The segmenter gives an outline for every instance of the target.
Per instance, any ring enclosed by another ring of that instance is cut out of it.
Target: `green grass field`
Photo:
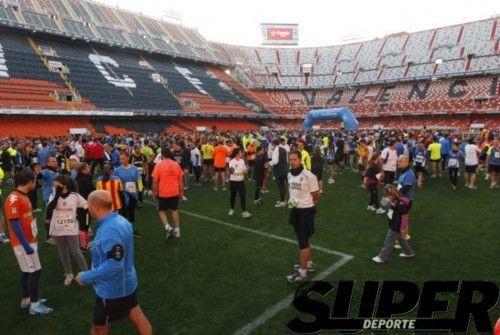
[[[293,231],[287,223],[288,209],[275,209],[273,205],[277,196],[274,184],[270,194],[264,195],[264,204],[258,207],[248,205],[253,217],[249,220],[242,220],[238,208],[234,217],[227,216],[229,194],[206,186],[187,191],[189,200],[181,205],[182,238],[165,243],[163,230],[151,203],[138,211],[138,227],[145,237],[135,241],[136,263],[139,281],[139,301],[157,334],[232,334],[257,318],[268,309],[294,293],[296,286],[288,283],[285,278],[297,261],[297,245],[274,237],[294,238]],[[406,280],[420,283],[427,280],[486,280],[500,283],[499,190],[488,190],[486,182],[480,181],[478,190],[459,189],[455,194],[450,190],[447,178],[427,180],[425,187],[417,192],[410,219],[410,242],[416,251],[416,258],[409,260],[400,259],[396,250],[387,264],[378,265],[370,261],[382,245],[387,229],[386,218],[366,211],[368,193],[360,188],[357,174],[347,172],[339,176],[336,185],[325,185],[325,191],[318,207],[314,245],[354,256],[349,260],[338,254],[315,250],[316,275],[328,269],[325,280],[332,282],[340,280]],[[48,305],[56,310],[49,316],[30,316],[19,308],[19,281],[18,268],[10,246],[0,245],[0,334],[10,335],[61,334],[87,334],[92,316],[94,296],[91,287],[63,286],[63,271],[55,247],[40,243],[40,253],[43,270],[41,282],[41,297],[48,298]],[[288,305],[255,329],[254,334],[287,334],[286,325],[298,313]],[[133,334],[134,330],[126,320],[113,325],[111,334]],[[247,198],[253,194],[253,184],[248,184]],[[491,319],[500,314],[498,305]],[[186,214],[194,213],[211,219]],[[251,229],[238,229],[232,225]],[[472,326],[469,333],[476,333]],[[258,234],[254,231],[274,235]]]

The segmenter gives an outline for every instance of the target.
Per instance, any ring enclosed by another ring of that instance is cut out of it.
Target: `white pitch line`
[[[216,219],[193,213],[182,210],[178,210],[183,214],[187,215],[208,221],[212,222],[239,230],[249,232],[258,235],[277,240],[297,245],[297,241],[289,238],[283,237],[276,235],[242,226],[237,225],[226,222]],[[336,255],[340,257],[351,257],[353,256],[334,250],[327,249],[322,247],[313,245],[312,249],[324,252],[324,253]]]
[[[289,238],[283,237],[254,229],[243,226],[233,224],[220,220],[212,218],[202,215],[190,212],[183,210],[179,210],[180,213],[207,221],[215,223],[235,229],[244,231],[258,235],[277,240],[297,245],[297,241]],[[339,251],[333,250],[328,249],[320,246],[313,245],[311,249],[316,250],[329,254],[336,255],[343,258],[349,257],[353,256]],[[156,204],[151,201],[146,200],[145,202],[154,205]]]
[[[287,308],[293,301],[294,293],[292,293],[271,307],[267,309],[260,315],[252,321],[241,328],[234,333],[234,335],[244,335],[251,334],[253,331],[283,310]],[[322,280],[337,270],[351,260],[354,256],[346,256],[341,259],[325,270],[317,275],[311,280]]]
[[[244,335],[249,334],[287,307],[292,303],[294,296],[294,292],[273,306],[267,309],[258,317],[246,325],[235,332],[234,335]],[[238,230],[244,231],[269,238],[293,244],[298,244],[295,240],[246,227],[233,224],[220,220],[182,210],[178,211],[183,214],[194,217]],[[341,257],[341,259],[325,270],[314,277],[312,280],[322,280],[337,270],[351,260],[353,256],[345,253],[313,245],[312,249]],[[154,205],[155,203],[146,200],[145,202]]]

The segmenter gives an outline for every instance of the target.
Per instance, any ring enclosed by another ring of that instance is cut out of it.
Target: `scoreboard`
[[[262,44],[265,45],[298,45],[298,24],[279,24],[265,23],[261,23],[261,29],[263,41]]]

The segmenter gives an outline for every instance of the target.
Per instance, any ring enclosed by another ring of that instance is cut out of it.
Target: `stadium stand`
[[[476,117],[487,115],[494,125],[498,115],[500,60],[500,28],[498,17],[412,33],[403,32],[367,41],[341,45],[307,48],[248,47],[207,41],[196,29],[89,1],[51,0],[28,0],[0,1],[0,109],[3,114],[14,114],[9,110],[49,110],[63,110],[92,119],[86,123],[97,125],[90,131],[113,133],[140,132],[141,127],[122,120],[115,124],[95,119],[92,115],[122,116],[145,115],[171,117],[189,117],[184,125],[184,118],[155,125],[163,129],[192,129],[196,121],[209,129],[215,124],[221,127],[254,127],[259,124],[298,126],[305,112],[315,108],[347,106],[352,109],[361,122],[376,124],[376,118],[394,117],[393,125],[400,125],[397,117],[404,117],[403,122],[416,122],[421,115],[432,115],[435,120],[442,115],[464,115],[471,116],[458,122],[459,127],[468,124]],[[224,122],[211,120],[216,116],[223,117]],[[233,125],[225,118],[236,118]]]

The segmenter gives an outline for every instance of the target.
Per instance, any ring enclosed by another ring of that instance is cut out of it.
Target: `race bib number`
[[[37,224],[37,223],[36,219],[33,219],[31,223],[31,228],[33,237],[36,237],[38,233]]]
[[[128,193],[136,193],[137,191],[137,189],[136,182],[126,182],[125,185],[125,191]]]
[[[416,164],[420,164],[421,165],[423,163],[424,159],[425,158],[421,155],[417,155],[415,158],[415,162]]]
[[[500,159],[500,152],[498,151],[496,151],[494,156],[495,156],[496,159]]]
[[[392,220],[393,214],[394,210],[393,212],[393,209],[389,209],[387,213],[387,217]]]
[[[76,225],[76,221],[74,216],[66,214],[60,214],[56,216],[55,221],[55,225],[54,230],[56,234],[61,235],[65,234],[66,233],[72,233],[75,229]]]
[[[448,167],[453,168],[457,168],[459,167],[459,163],[458,159],[454,158],[450,158],[448,161]]]

